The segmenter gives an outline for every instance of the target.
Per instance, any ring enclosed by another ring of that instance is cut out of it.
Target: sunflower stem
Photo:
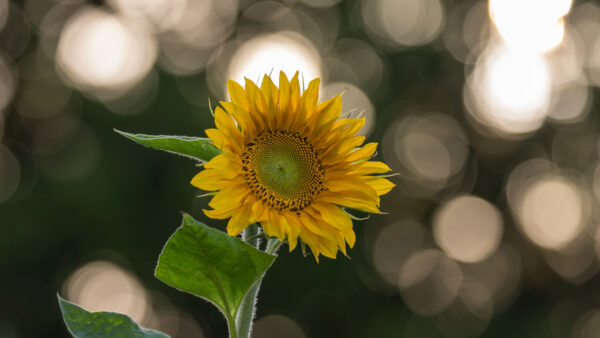
[[[243,299],[238,310],[235,320],[235,325],[237,329],[238,338],[250,338],[256,309],[257,295],[264,276],[264,272],[251,287],[246,295]],[[242,238],[249,244],[258,248],[260,244],[259,239],[257,236],[259,229],[257,225],[250,225],[242,234]],[[265,251],[270,254],[274,254],[278,248],[281,242],[275,238],[269,238]]]
[[[242,233],[242,240],[246,242],[248,244],[258,249],[259,249],[260,241],[259,239],[260,235],[260,230],[257,224],[252,224],[247,227]]]
[[[255,314],[258,291],[264,275],[263,273],[251,287],[246,295],[243,299],[238,310],[235,320],[235,326],[237,329],[237,338],[249,338],[251,332]],[[258,249],[260,245],[259,232],[259,227],[255,224],[254,224],[247,227],[242,233],[242,239],[248,244]]]

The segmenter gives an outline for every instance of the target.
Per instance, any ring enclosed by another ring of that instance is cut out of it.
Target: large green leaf
[[[225,315],[230,322],[235,317],[242,300],[252,285],[260,278],[273,262],[276,257],[256,249],[237,238],[232,237],[221,231],[209,227],[204,224],[193,219],[190,215],[184,214],[183,223],[167,242],[160,256],[155,273],[157,278],[170,286],[204,298],[215,304]]]
[[[183,136],[154,135],[138,134],[134,134],[121,131],[115,129],[116,132],[140,144],[148,147],[165,151],[184,156],[201,161],[208,161],[222,152],[219,149],[212,145],[211,140],[206,138]]]
[[[139,338],[169,338],[169,336],[161,332],[143,328],[136,323],[129,317],[120,313],[108,312],[89,312],[78,306],[63,299],[57,295],[64,321],[70,333],[76,338],[121,337],[126,338],[130,337]]]

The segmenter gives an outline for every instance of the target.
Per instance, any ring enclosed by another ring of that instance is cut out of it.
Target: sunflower
[[[318,99],[319,78],[312,80],[302,93],[297,72],[290,81],[281,71],[278,89],[269,76],[265,75],[260,88],[252,81],[245,79],[245,88],[231,80],[227,81],[231,102],[221,102],[214,112],[216,129],[207,129],[206,134],[223,153],[204,164],[204,169],[192,179],[191,184],[205,191],[216,192],[208,204],[214,210],[203,210],[208,217],[216,219],[229,219],[226,232],[234,237],[251,224],[260,223],[266,235],[288,241],[290,252],[297,246],[298,238],[309,246],[318,261],[319,254],[335,259],[338,249],[346,255],[346,243],[352,248],[356,238],[353,230],[352,216],[344,209],[348,208],[370,213],[379,213],[380,196],[390,191],[394,185],[387,179],[373,175],[391,171],[387,164],[369,160],[376,150],[377,143],[363,144],[365,137],[356,135],[365,122],[365,118],[341,118],[342,101],[340,95],[319,104]]]

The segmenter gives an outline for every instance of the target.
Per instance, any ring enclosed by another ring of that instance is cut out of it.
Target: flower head
[[[299,238],[310,247],[316,258],[321,254],[335,259],[338,249],[346,254],[346,242],[351,248],[355,242],[351,216],[343,208],[349,208],[371,213],[379,213],[380,196],[390,191],[394,185],[386,179],[372,175],[391,171],[383,162],[369,161],[376,150],[377,143],[369,143],[361,147],[365,138],[356,134],[366,122],[364,118],[341,118],[342,101],[339,95],[319,104],[318,99],[319,79],[312,80],[302,93],[297,74],[290,81],[281,71],[278,89],[269,76],[264,76],[261,87],[246,78],[245,87],[229,79],[228,86],[231,102],[221,102],[214,112],[216,129],[207,129],[206,134],[223,153],[206,163],[203,170],[192,179],[191,183],[204,191],[217,191],[208,205],[214,210],[203,210],[207,216],[217,219],[228,219],[227,230],[229,235],[236,236],[250,224],[260,223],[266,235],[288,240],[290,251],[296,247]]]

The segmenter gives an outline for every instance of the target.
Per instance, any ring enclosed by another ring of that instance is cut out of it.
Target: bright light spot
[[[582,230],[584,218],[584,202],[577,187],[565,178],[558,176],[549,176],[535,180],[523,193],[516,206],[516,212],[522,228],[525,233],[533,242],[542,247],[552,249],[559,249],[570,243]]]
[[[480,198],[472,196],[462,196],[453,199],[442,207],[435,217],[434,222],[434,237],[442,249],[452,258],[469,263],[477,262],[487,258],[496,250],[500,242],[503,229],[502,219],[498,209],[488,202]]]
[[[10,198],[17,189],[19,184],[21,173],[20,165],[17,159],[8,148],[0,144],[0,204]]]
[[[555,47],[562,41],[564,34],[564,24],[562,19],[569,11],[573,0],[490,0],[490,14],[499,32],[508,44],[521,50],[526,50],[536,52],[543,52]]]
[[[530,132],[540,127],[544,120],[548,111],[551,91],[551,85],[549,72],[546,61],[542,55],[531,53],[523,53],[516,49],[511,49],[504,46],[496,46],[479,59],[472,74],[467,83],[465,97],[467,106],[473,117],[481,123],[503,133],[525,133]]]
[[[407,0],[403,1],[387,0],[378,0],[374,1],[363,1],[362,16],[369,32],[373,33],[377,39],[378,38],[387,45],[396,46],[414,46],[427,44],[435,39],[439,34],[444,23],[445,15],[444,8],[439,0]]]
[[[506,109],[514,115],[504,115],[509,120],[520,120],[518,112],[529,111],[535,111],[541,108],[545,105],[547,99],[549,88],[549,78],[544,59],[531,54],[522,54],[510,49],[492,59],[491,59],[488,68],[489,75],[487,85],[490,91],[492,98],[492,102],[498,105],[500,109]]]
[[[128,315],[137,322],[141,323],[151,310],[147,298],[144,288],[133,275],[112,263],[104,261],[94,261],[83,266],[70,275],[63,285],[63,292],[68,300],[73,302],[92,312],[103,311],[119,312]]]
[[[437,250],[428,249],[417,252],[407,259],[400,272],[398,280],[398,285],[402,294],[403,300],[410,309],[417,314],[423,316],[431,316],[439,313],[448,307],[454,300],[458,294],[461,288],[463,280],[462,272],[460,267],[456,262]]]
[[[259,318],[256,322],[253,329],[252,336],[254,338],[278,338],[282,337],[291,338],[305,338],[305,335],[302,330],[298,325],[298,324],[289,318],[281,315],[270,315]]]
[[[404,263],[409,256],[421,249],[422,245],[428,240],[428,234],[423,226],[413,221],[401,221],[386,226],[377,236],[373,245],[373,264],[382,279],[393,285],[397,284],[398,275]]]
[[[339,82],[338,82],[325,85],[321,92],[321,101],[327,100],[338,94],[342,94],[342,113],[346,113],[351,112],[350,117],[356,117],[361,116],[366,118],[365,124],[357,134],[359,135],[368,136],[374,127],[375,118],[375,108],[364,92],[357,87],[349,83]]]
[[[292,33],[280,34],[265,35],[253,38],[242,45],[235,53],[229,66],[228,77],[239,83],[244,84],[244,77],[254,81],[261,81],[264,74],[272,74],[276,84],[281,70],[290,78],[294,75],[296,71],[300,72],[301,86],[303,78],[305,87],[310,80],[321,76],[320,56],[310,42],[300,35]]]
[[[77,85],[90,89],[123,90],[128,89],[141,80],[149,71],[155,60],[157,52],[155,41],[148,35],[135,29],[121,18],[100,10],[87,8],[82,10],[76,14],[67,22],[61,35],[57,51],[56,62],[65,75]]]

